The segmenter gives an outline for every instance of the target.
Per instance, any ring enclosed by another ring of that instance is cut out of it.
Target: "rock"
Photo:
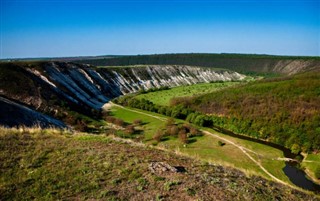
[[[156,173],[173,172],[171,173],[185,172],[185,169],[183,167],[179,166],[179,168],[177,168],[168,164],[164,162],[152,162],[149,164],[149,168],[152,173]]]

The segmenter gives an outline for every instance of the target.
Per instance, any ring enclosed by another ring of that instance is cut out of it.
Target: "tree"
[[[186,121],[187,121],[191,123],[193,123],[196,117],[196,113],[191,113],[187,116]]]
[[[300,146],[297,144],[293,144],[291,148],[291,152],[295,154],[298,154],[301,150],[300,151]]]
[[[196,117],[194,121],[195,124],[199,126],[204,126],[205,120],[205,115],[200,115],[196,116]]]

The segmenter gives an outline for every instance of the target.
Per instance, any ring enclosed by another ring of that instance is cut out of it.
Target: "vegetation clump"
[[[140,119],[135,119],[133,122],[134,125],[138,126],[142,125],[142,120]]]
[[[227,143],[221,142],[223,141],[218,141],[218,145],[221,146],[223,146]]]
[[[160,141],[162,140],[164,135],[163,131],[159,129],[160,130],[156,130],[158,131],[154,134],[153,138],[156,142],[160,143],[158,142],[162,142]]]

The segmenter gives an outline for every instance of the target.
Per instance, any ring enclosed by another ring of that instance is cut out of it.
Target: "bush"
[[[142,124],[142,120],[141,119],[137,119],[132,122],[136,125],[141,125]]]
[[[121,119],[117,118],[114,120],[114,124],[115,124],[122,127],[124,126],[124,121]]]
[[[181,129],[183,130],[180,130],[178,134],[180,141],[184,144],[188,144],[188,137],[185,129]]]
[[[223,141],[218,141],[218,145],[221,146],[223,146],[227,143],[221,142]]]
[[[135,129],[133,125],[128,125],[127,127],[126,125],[125,132],[128,134],[134,134],[135,133]]]
[[[105,120],[110,123],[114,123],[116,119],[116,118],[111,116],[107,116],[106,118],[105,116]]]
[[[196,128],[192,127],[190,127],[190,137],[197,136],[201,136],[202,135],[200,131]]]
[[[160,142],[162,140],[163,134],[162,130],[158,130],[153,137],[154,140],[158,142]]]
[[[169,127],[167,127],[167,134],[172,136],[176,136],[178,134],[179,130],[178,126],[174,125],[173,125]]]

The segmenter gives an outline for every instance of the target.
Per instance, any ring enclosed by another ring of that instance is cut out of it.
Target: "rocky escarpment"
[[[64,114],[64,110],[73,110],[82,113],[89,114],[100,109],[103,105],[111,99],[124,94],[136,92],[142,89],[147,89],[155,87],[169,86],[170,87],[193,84],[203,82],[217,81],[240,80],[246,77],[238,73],[226,70],[216,70],[207,68],[183,66],[143,66],[125,67],[99,68],[87,65],[62,62],[33,62],[21,63],[2,63],[0,73],[1,82],[0,85],[0,95],[11,99],[12,100],[17,100],[37,110],[60,118]]]
[[[44,128],[55,127],[62,128],[66,128],[66,125],[62,122],[47,115],[45,115],[29,108],[25,106],[12,101],[2,97],[0,97],[0,125],[3,125],[11,127],[18,127],[22,125],[24,126],[31,127],[37,126],[38,127]]]

